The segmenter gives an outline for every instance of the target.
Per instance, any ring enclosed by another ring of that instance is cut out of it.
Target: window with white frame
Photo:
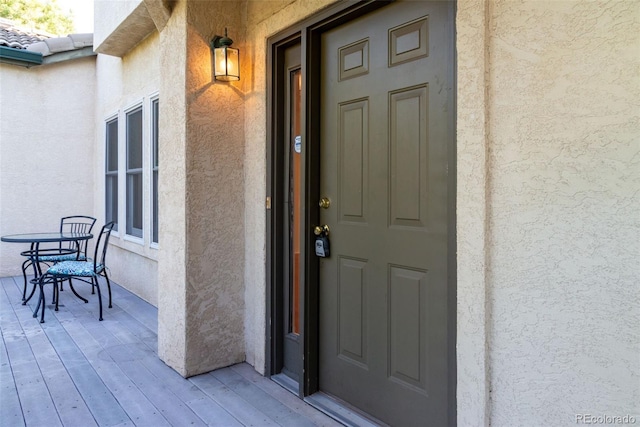
[[[112,116],[105,119],[105,213],[106,221],[113,221],[117,223],[121,221],[124,236],[134,238],[125,240],[157,247],[159,224],[158,220],[159,132],[159,100],[157,94],[144,99]]]
[[[106,141],[105,170],[105,214],[106,222],[115,221],[114,230],[117,230],[118,212],[118,120],[117,117],[106,122],[106,133],[105,137]]]
[[[126,204],[126,234],[137,237],[143,237],[143,141],[143,115],[142,106],[126,113]]]
[[[151,105],[151,120],[152,124],[151,129],[152,167],[151,194],[152,192],[151,209],[152,209],[151,216],[152,225],[151,236],[151,242],[158,244],[158,164],[158,141],[159,119],[159,103],[158,99],[153,99]]]

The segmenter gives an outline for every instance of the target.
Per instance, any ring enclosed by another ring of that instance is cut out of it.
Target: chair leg
[[[31,262],[34,267],[34,277],[36,277],[43,278],[44,276],[40,262]],[[52,294],[52,304],[56,304],[56,298],[55,289]],[[42,294],[43,302],[44,305],[46,302],[44,298],[44,294]],[[26,300],[28,301],[31,297],[30,297]],[[40,289],[43,289],[42,285]],[[34,287],[35,289],[35,285],[34,283]]]
[[[110,284],[110,279],[109,281],[108,275],[105,268],[105,270],[103,270],[103,273],[106,280],[108,291],[109,303],[108,308],[112,308],[112,296]]]
[[[45,276],[40,276],[38,283],[40,289],[39,300],[38,298],[38,303],[35,310],[34,311],[33,318],[37,317],[38,309],[41,308],[41,316],[40,323],[44,323],[45,301],[44,290],[44,286]]]
[[[26,305],[28,301],[32,298],[38,286],[39,285],[35,282],[34,281],[32,289],[29,295],[22,303],[22,305]]]
[[[54,291],[55,307],[55,311],[59,311],[59,290],[58,285],[59,287],[59,282],[57,278],[54,277],[53,285]]]
[[[37,286],[39,286],[41,291],[38,297],[38,301],[35,308],[33,313],[33,317],[36,318],[37,316],[37,314],[41,304],[42,304],[42,283],[43,278],[41,277],[36,285],[34,282],[34,287]],[[32,296],[31,294],[30,298]]]
[[[93,285],[97,289],[99,304],[99,321],[103,321],[102,310],[102,302],[101,291],[99,285],[99,281],[97,276],[93,276],[91,280]]]
[[[23,276],[24,280],[23,299],[22,305],[26,305],[29,300],[31,299],[35,292],[38,285],[34,280],[33,285],[31,292],[28,297],[24,298],[28,281],[27,280],[26,270],[31,266],[33,267],[34,277],[42,277],[41,271],[31,259],[29,259],[23,263]]]
[[[40,323],[44,323],[44,316],[46,303],[45,302],[44,287],[43,289],[44,284],[42,280],[43,276],[41,276],[41,280],[39,281],[40,287],[40,297],[39,299],[42,304],[41,311],[41,316]]]
[[[22,272],[24,281],[23,290],[22,301],[25,301],[26,299],[27,280],[27,276],[26,271],[27,270],[29,266],[31,261],[28,259],[23,262],[22,267]],[[24,306],[27,303],[23,303]]]
[[[78,294],[74,287],[73,287],[71,279],[69,277],[69,286],[75,296],[84,301],[84,303],[88,303],[88,300]],[[93,285],[92,283],[92,287],[93,289]]]

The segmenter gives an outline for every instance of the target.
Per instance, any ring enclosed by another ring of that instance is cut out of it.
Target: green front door
[[[450,256],[451,182],[448,175],[453,149],[453,16],[451,2],[399,1],[324,33],[321,40],[320,196],[329,199],[329,206],[320,209],[320,224],[329,226],[330,257],[319,260],[319,388],[388,424],[401,426],[418,425],[444,426],[453,423],[450,413],[451,358],[455,358],[450,341],[455,325],[450,322]]]

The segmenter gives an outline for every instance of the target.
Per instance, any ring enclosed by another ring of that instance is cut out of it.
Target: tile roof
[[[80,33],[78,34],[71,34],[65,37],[48,38],[32,44],[27,47],[27,50],[41,53],[44,57],[60,52],[71,51],[93,46],[93,33]]]
[[[30,45],[41,41],[51,37],[51,35],[40,31],[31,31],[21,28],[12,21],[0,17],[0,46],[5,46],[18,49],[25,49]]]
[[[57,53],[78,50],[93,46],[93,33],[83,33],[71,34],[65,37],[56,37],[44,32],[35,30],[31,31],[21,28],[11,21],[0,17],[0,46],[6,46],[12,48],[30,51],[40,53],[45,57]]]

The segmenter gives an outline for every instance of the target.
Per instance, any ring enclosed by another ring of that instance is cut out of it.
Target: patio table
[[[63,255],[77,253],[79,252],[73,249],[59,248],[50,248],[40,249],[40,243],[52,243],[73,242],[78,243],[93,238],[92,233],[54,232],[45,232],[43,233],[32,233],[7,235],[0,237],[0,241],[11,243],[30,243],[30,249],[26,251],[21,252],[21,255],[25,256],[31,260],[34,273],[34,278],[29,280],[34,286],[28,298],[25,298],[26,290],[23,293],[23,300],[22,305],[26,305],[33,295],[35,291],[35,287],[42,273],[39,260],[39,256],[50,255]],[[40,303],[44,303],[44,296],[41,292]],[[72,287],[73,293],[79,298],[86,300],[75,292]]]

